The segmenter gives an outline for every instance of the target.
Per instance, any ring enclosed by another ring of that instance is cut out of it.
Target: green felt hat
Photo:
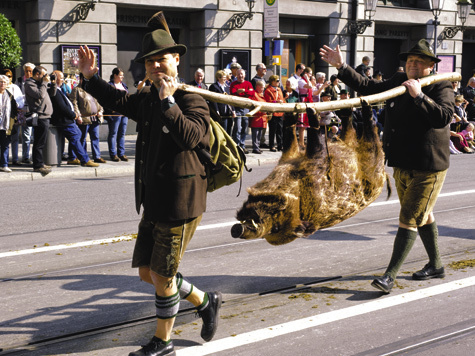
[[[440,62],[441,60],[435,56],[428,41],[424,39],[422,39],[417,42],[417,44],[412,47],[408,52],[404,52],[399,54],[399,59],[405,61],[406,61],[408,56],[411,55],[415,55],[428,57],[436,63]]]
[[[165,53],[177,53],[181,56],[185,54],[187,50],[187,46],[180,44],[176,44],[172,37],[166,30],[161,29],[157,29],[153,31],[146,34],[143,39],[141,57],[137,58],[134,62],[144,63],[146,58],[150,56]]]

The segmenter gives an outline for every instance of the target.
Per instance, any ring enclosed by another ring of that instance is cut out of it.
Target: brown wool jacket
[[[450,156],[449,145],[450,136],[449,125],[452,120],[455,105],[452,84],[448,81],[443,81],[422,88],[422,92],[426,95],[420,103],[407,93],[386,101],[383,137],[383,146],[389,166],[424,171],[439,171],[448,169]],[[369,95],[379,93],[399,86],[408,79],[406,73],[396,73],[389,79],[385,81],[377,81],[361,76],[352,67],[347,66],[339,70],[338,77],[351,88],[363,95]]]
[[[98,99],[102,106],[110,108],[137,122],[137,133],[135,171],[136,210],[140,212],[140,205],[144,207],[144,218],[151,221],[173,221],[199,217],[206,210],[207,179],[205,170],[193,149],[200,142],[209,149],[209,130],[210,116],[206,101],[199,95],[177,91],[174,96],[176,104],[167,109],[163,112],[157,89],[153,87],[146,87],[141,91],[132,95],[114,88],[96,75],[83,84],[85,90]]]

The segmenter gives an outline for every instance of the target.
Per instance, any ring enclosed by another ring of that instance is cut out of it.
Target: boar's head
[[[298,192],[298,184],[295,189],[291,189],[294,191],[284,193],[279,191],[271,192],[260,192],[251,188],[249,190],[250,194],[248,199],[237,213],[237,219],[242,223],[233,225],[231,231],[232,236],[236,238],[251,239],[264,238],[270,243],[274,245],[279,245],[288,243],[299,237],[303,237],[314,231],[312,224],[300,221],[300,206]]]

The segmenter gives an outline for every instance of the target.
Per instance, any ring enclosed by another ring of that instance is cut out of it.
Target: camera
[[[50,77],[50,79],[53,83],[56,79],[56,75],[55,74],[51,74]]]

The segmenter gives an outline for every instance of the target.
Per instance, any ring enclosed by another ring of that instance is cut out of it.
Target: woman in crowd
[[[335,74],[330,77],[330,84],[325,90],[325,92],[330,94],[331,96],[331,101],[338,100],[339,100],[340,90],[341,92],[341,86],[340,86],[338,77]]]
[[[218,103],[210,100],[211,107],[217,112],[221,119],[219,123],[230,136],[232,133],[233,119],[236,115],[234,109],[231,105],[227,104]],[[209,90],[220,94],[229,94],[229,87],[226,81],[227,76],[225,70],[218,70],[215,75],[216,81],[215,83],[211,84]]]
[[[313,88],[312,92],[313,102],[320,102],[320,94],[330,85],[330,81],[326,81],[326,77],[325,73],[321,72],[317,72],[312,78],[312,82]]]
[[[299,95],[297,91],[296,92],[297,87],[296,82],[288,79],[286,82],[285,87],[284,97],[286,102],[289,103],[295,103],[299,101]]]
[[[454,90],[454,96],[456,96],[462,94],[462,92],[460,88],[459,87],[459,83],[458,81],[454,81],[453,83],[452,81],[453,92]]]
[[[264,112],[257,112],[250,120],[250,124],[252,135],[252,152],[257,154],[261,154],[260,145],[261,137],[263,129],[267,127],[267,114]],[[254,97],[250,98],[257,101],[267,102],[264,96],[265,83],[264,81],[258,80],[256,83]]]
[[[10,81],[6,75],[0,75],[0,172],[12,173],[12,170],[8,166],[8,159],[10,139],[11,129],[10,119],[16,117],[17,113],[17,107],[16,102],[12,94],[9,93],[6,89]]]
[[[465,110],[465,108],[468,103],[464,98],[463,95],[457,95],[455,98],[455,107],[454,116],[456,117],[457,121],[461,123],[462,128],[463,130],[468,122],[467,114]]]
[[[24,95],[21,90],[17,85],[12,82],[13,74],[10,69],[3,69],[2,73],[7,77],[9,81],[6,89],[14,98],[16,102],[18,111],[18,116],[21,116],[19,122],[18,120],[12,130],[10,135],[12,155],[12,166],[21,166],[18,156],[18,148],[19,140],[20,124],[24,122],[24,113],[25,99]]]
[[[117,113],[108,110],[106,119],[107,119],[109,129],[108,140],[109,153],[111,160],[115,162],[124,161],[129,161],[125,153],[125,135],[127,127],[128,118]],[[128,92],[128,87],[123,81],[124,75],[123,70],[117,67],[113,69],[109,84],[119,90],[122,90]]]
[[[311,81],[312,74],[312,70],[310,67],[306,67],[303,72],[298,82],[299,97],[299,101],[302,102],[309,103],[313,102],[313,87]],[[303,150],[305,149],[305,142],[304,138],[305,130],[309,127],[307,113],[299,114],[299,119],[297,124],[298,132],[298,140],[300,149]]]
[[[283,112],[275,112],[270,120],[269,125],[269,143],[270,151],[275,152],[278,150],[281,151],[283,147],[282,137],[283,131]],[[264,93],[264,97],[267,102],[274,103],[284,103],[284,97],[282,92],[279,86],[280,80],[278,75],[273,75],[269,77],[268,86]],[[274,144],[275,139],[277,143],[277,148]]]

